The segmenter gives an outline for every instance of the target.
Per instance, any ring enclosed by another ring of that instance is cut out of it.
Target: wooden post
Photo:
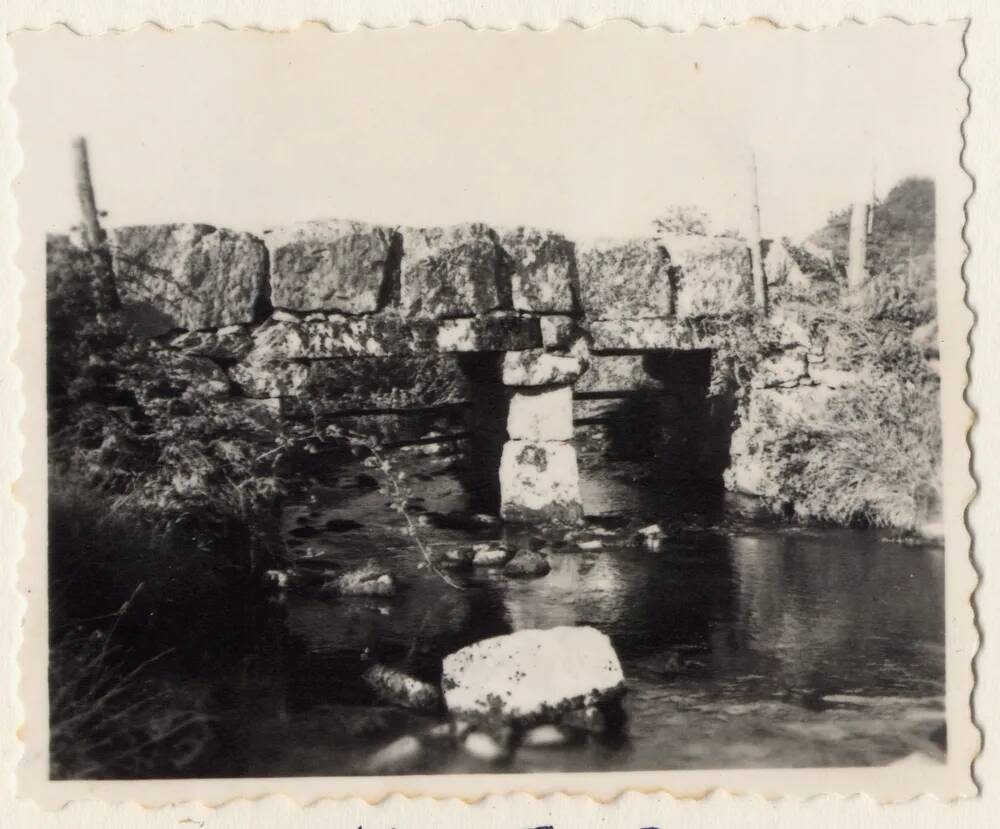
[[[765,316],[768,312],[768,297],[766,276],[763,265],[757,166],[755,152],[752,156],[753,200],[751,216],[750,239],[751,266],[752,270],[754,295],[754,304]]]
[[[114,280],[106,234],[101,226],[91,176],[86,138],[78,137],[73,140],[74,162],[77,191],[82,217],[82,235],[84,243],[91,252],[94,260],[96,298],[100,307],[112,310],[119,308],[119,300]]]
[[[855,201],[852,206],[850,219],[847,276],[847,284],[849,293],[853,293],[863,287],[867,280],[866,260],[869,205],[863,201]]]

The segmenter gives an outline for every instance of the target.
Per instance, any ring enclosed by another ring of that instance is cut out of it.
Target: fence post
[[[852,204],[850,220],[849,233],[847,276],[848,292],[852,294],[864,286],[867,280],[866,260],[869,211],[869,205],[863,201],[857,201]]]
[[[754,306],[765,316],[768,312],[768,296],[766,276],[763,265],[757,166],[755,152],[752,157],[753,201],[751,214],[750,243],[751,264],[753,280],[754,300]]]
[[[85,137],[78,137],[73,140],[74,163],[77,193],[80,205],[82,218],[82,235],[84,243],[91,253],[94,261],[96,298],[100,307],[112,310],[119,308],[119,299],[114,280],[106,233],[101,226],[92,181],[89,162],[87,143]]]

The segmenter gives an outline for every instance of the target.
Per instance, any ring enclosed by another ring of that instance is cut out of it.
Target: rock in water
[[[544,576],[550,572],[550,565],[547,559],[539,553],[530,551],[519,551],[504,567],[504,575],[517,578],[531,578]]]
[[[333,592],[348,596],[393,596],[396,591],[396,581],[392,574],[380,570],[373,566],[369,565],[364,567],[346,572],[328,586]]]
[[[474,731],[467,735],[463,743],[465,750],[474,757],[490,762],[496,761],[507,755],[508,749],[497,740],[488,734],[482,732]]]
[[[554,724],[543,724],[533,728],[524,735],[522,745],[526,747],[548,748],[567,745],[575,736],[570,730]]]
[[[484,640],[457,651],[444,659],[442,685],[448,710],[457,718],[487,723],[516,722],[528,725],[557,721],[567,712],[608,702],[621,696],[625,690],[625,681],[620,663],[608,637],[592,627],[560,627],[547,630],[526,630]]]
[[[472,549],[473,553],[472,562],[473,566],[501,566],[506,564],[516,554],[511,549],[502,544],[490,544],[481,544],[473,545]]]
[[[416,761],[422,753],[423,747],[420,741],[415,736],[405,736],[395,741],[377,752],[369,762],[369,769],[374,773],[384,773],[388,771],[399,771]]]
[[[395,669],[381,665],[373,665],[364,675],[364,680],[384,702],[401,707],[423,711],[434,711],[440,707],[441,697],[438,688]]]

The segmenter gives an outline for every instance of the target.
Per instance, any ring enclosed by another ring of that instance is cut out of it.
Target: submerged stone
[[[505,576],[516,578],[535,578],[543,576],[549,573],[551,568],[549,563],[545,556],[537,552],[523,550],[516,553],[505,566],[503,571]]]
[[[512,559],[515,554],[510,548],[502,544],[488,544],[473,545],[472,551],[472,562],[473,566],[484,566],[489,567],[502,566]]]
[[[400,738],[377,752],[371,758],[368,765],[371,773],[384,773],[392,771],[401,771],[416,761],[423,754],[423,746],[419,739],[411,735]]]
[[[397,587],[393,574],[377,569],[372,564],[344,573],[327,586],[334,592],[346,596],[390,596],[395,595]]]
[[[364,680],[375,692],[380,699],[390,704],[405,708],[424,711],[433,711],[440,707],[441,697],[439,689],[435,686],[417,679],[396,669],[381,665],[374,665],[364,673]]]

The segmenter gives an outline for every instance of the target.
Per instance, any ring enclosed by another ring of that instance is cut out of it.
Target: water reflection
[[[876,532],[778,527],[731,509],[697,515],[679,502],[667,503],[626,471],[593,478],[588,490],[594,512],[619,518],[600,550],[578,550],[573,542],[555,545],[548,576],[533,580],[509,580],[496,570],[456,573],[464,589],[454,591],[425,569],[377,492],[332,486],[314,500],[289,510],[289,526],[302,526],[303,516],[319,527],[332,518],[353,519],[362,528],[320,536],[311,542],[344,567],[375,557],[400,577],[405,589],[391,599],[326,599],[290,596],[248,617],[243,651],[214,679],[216,706],[228,729],[229,753],[218,774],[363,774],[373,753],[399,736],[425,731],[434,720],[380,704],[360,677],[376,661],[437,683],[443,656],[473,641],[519,629],[590,624],[609,634],[621,658],[629,687],[626,730],[620,743],[586,742],[567,748],[518,752],[506,771],[880,764],[913,755],[940,761],[944,755],[943,561],[940,549],[887,544]],[[410,772],[471,772],[491,770],[453,746],[424,753]],[[445,511],[462,506],[462,488],[445,464],[420,490],[428,509]],[[672,515],[671,539],[653,554],[633,541],[635,529],[663,512]],[[470,544],[466,532],[428,527],[424,539],[434,545]]]

